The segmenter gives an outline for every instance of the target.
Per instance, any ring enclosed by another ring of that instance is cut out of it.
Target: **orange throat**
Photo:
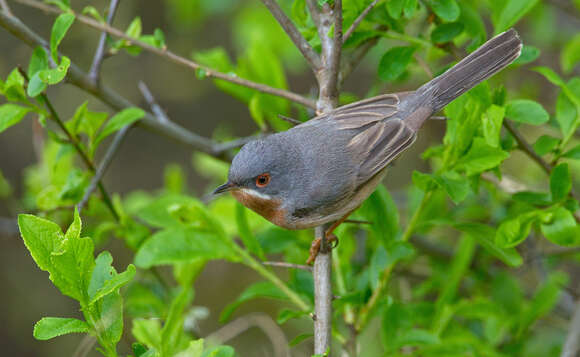
[[[281,204],[279,200],[264,198],[253,194],[243,189],[231,190],[231,192],[234,198],[243,205],[259,214],[271,222],[279,226],[284,227],[286,226],[285,212],[284,209],[280,208]]]

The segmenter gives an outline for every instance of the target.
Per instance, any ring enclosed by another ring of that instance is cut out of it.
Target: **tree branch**
[[[265,261],[263,264],[269,266],[279,267],[293,269],[298,269],[307,271],[312,272],[312,267],[305,265],[295,264],[284,262]]]
[[[205,77],[219,79],[246,87],[256,90],[260,92],[284,98],[303,105],[310,108],[315,108],[315,102],[300,95],[283,89],[276,88],[232,75],[220,72],[180,56],[164,48],[158,48],[126,34],[122,31],[105,24],[103,24],[91,18],[77,13],[71,10],[70,12],[74,14],[79,22],[118,38],[124,39],[128,41],[132,44],[177,64],[196,71],[202,71]],[[62,13],[61,9],[33,0],[12,0],[25,5],[50,13],[58,14]]]
[[[378,0],[374,0],[367,6],[355,20],[348,29],[344,35],[342,42],[345,43],[350,37],[354,32],[359,25],[378,2]]]
[[[322,65],[320,57],[314,50],[279,6],[275,0],[261,0],[269,10],[292,41],[307,61],[315,74],[319,71]]]
[[[332,255],[325,238],[325,226],[315,228],[316,236],[321,238],[321,249],[314,262],[313,272],[314,282],[315,307],[314,314],[314,354],[318,354],[323,355],[329,351],[332,334],[332,281],[331,277],[332,267]]]
[[[166,123],[170,121],[166,113],[157,102],[146,84],[142,81],[138,82],[138,87],[142,94],[144,98],[159,121]]]
[[[105,173],[113,159],[121,144],[129,130],[132,125],[127,125],[121,129],[117,132],[105,155],[95,173],[81,200],[77,206],[79,214],[87,203],[91,195],[95,190],[101,181]]]
[[[332,40],[332,46],[329,50],[329,56],[327,66],[329,72],[327,86],[329,91],[328,95],[334,103],[334,106],[338,105],[338,80],[340,68],[342,47],[343,43],[342,32],[342,0],[335,0],[334,3],[333,15],[334,31],[334,36]]]
[[[198,135],[172,122],[161,122],[152,114],[147,112],[144,118],[138,124],[154,132],[165,135],[175,141],[190,146],[196,150],[203,152],[222,160],[230,162],[233,156],[231,152],[226,152],[220,151],[219,144],[210,139]],[[89,79],[87,74],[72,62],[67,75],[67,79],[70,83],[91,94],[113,109],[119,111],[126,108],[135,107],[135,105],[108,87],[101,84],[98,86]],[[25,43],[32,47],[40,46],[48,51],[49,45],[46,41],[21,22],[17,17],[8,15],[4,11],[0,11],[0,25]]]
[[[577,356],[580,351],[580,301],[577,302],[575,311],[571,320],[570,325],[569,331],[564,345],[562,349],[561,357],[573,357]]]
[[[0,0],[0,9],[6,13],[11,16],[13,16],[13,15],[10,8],[7,3],[6,0]]]
[[[102,63],[104,59],[105,49],[106,47],[107,33],[103,32],[100,37],[99,41],[92,64],[88,74],[90,79],[97,84],[100,78],[100,71]],[[119,0],[110,0],[109,10],[106,21],[107,25],[111,25],[117,9],[119,4]]]

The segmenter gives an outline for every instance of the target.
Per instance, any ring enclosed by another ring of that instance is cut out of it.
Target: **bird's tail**
[[[414,97],[432,110],[432,113],[436,113],[452,101],[464,93],[501,70],[518,58],[521,52],[522,47],[522,43],[517,33],[513,28],[496,36],[485,43],[475,51],[462,60],[444,73],[425,84],[416,91]]]

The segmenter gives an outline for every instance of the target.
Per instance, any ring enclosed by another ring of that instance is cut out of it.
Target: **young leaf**
[[[392,47],[384,54],[379,63],[378,72],[379,78],[385,81],[393,81],[403,74],[407,66],[411,61],[415,48],[402,46],[403,47]]]
[[[204,346],[204,341],[203,339],[199,339],[190,342],[188,348],[178,353],[175,357],[202,357]]]
[[[46,69],[38,72],[38,76],[41,81],[49,85],[53,85],[58,83],[62,81],[65,77],[67,73],[71,63],[70,59],[66,56],[62,56],[61,62],[56,68],[52,69]]]
[[[65,36],[68,30],[74,21],[76,17],[71,13],[63,13],[58,16],[53,25],[51,34],[50,43],[51,55],[54,61],[58,63],[58,47],[61,42]]]
[[[578,62],[580,62],[580,34],[577,34],[567,43],[562,51],[560,60],[562,69],[564,73],[568,73],[572,71]]]
[[[572,186],[571,177],[567,163],[560,163],[558,166],[554,167],[550,175],[550,189],[552,196],[552,201],[557,202],[564,200],[568,195],[571,190]]]
[[[578,226],[572,213],[568,210],[562,207],[559,207],[549,214],[549,221],[542,223],[540,227],[543,234],[546,238],[557,245],[566,246],[571,246],[580,244],[580,226]]]
[[[495,148],[487,144],[483,138],[475,138],[471,147],[467,153],[458,161],[458,166],[466,171],[466,174],[469,176],[489,170],[497,166],[510,155],[499,148]]]
[[[208,260],[217,259],[224,259],[237,262],[239,258],[231,246],[224,243],[215,233],[193,228],[170,228],[156,233],[143,244],[138,251],[135,258],[135,263],[138,267],[147,268],[157,265],[170,264],[191,261],[192,259],[203,258]]]
[[[40,76],[40,72],[36,72],[30,79],[27,89],[27,95],[30,97],[35,97],[41,93],[47,88],[47,84],[41,80]]]
[[[264,261],[266,259],[263,251],[256,237],[251,230],[249,226],[246,214],[246,209],[240,204],[236,204],[236,221],[238,229],[238,233],[244,244],[250,253],[254,254]]]
[[[134,276],[136,272],[134,265],[130,264],[125,272],[118,274],[112,265],[113,258],[108,251],[104,251],[95,259],[95,266],[92,273],[90,282],[88,286],[88,294],[90,299],[89,304],[93,304],[100,299],[109,294],[117,290],[121,287],[127,284]]]
[[[539,0],[506,0],[506,1],[502,8],[500,9],[501,11],[495,22],[495,30],[496,34],[504,31],[510,28],[517,22],[539,2]]]
[[[145,115],[144,111],[138,108],[128,108],[121,111],[114,116],[107,122],[98,135],[95,141],[95,145],[97,145],[105,138],[115,132],[126,126],[131,124],[140,119]]]
[[[541,66],[533,68],[533,70],[541,74],[549,81],[553,84],[559,86],[564,86],[565,84],[564,80],[556,73],[550,68],[548,67]]]
[[[34,50],[30,60],[27,73],[29,77],[33,76],[38,72],[49,68],[48,57],[46,52],[44,48],[40,47],[36,47]]]
[[[547,135],[543,135],[537,139],[533,146],[537,154],[541,156],[545,155],[553,151],[560,143],[560,139]]]
[[[442,24],[436,27],[431,34],[431,41],[435,43],[440,43],[438,44],[449,42],[462,33],[464,28],[463,24],[459,22],[455,22],[449,23]]]
[[[142,23],[140,17],[135,17],[128,27],[126,31],[126,35],[127,35],[134,38],[138,38],[141,36],[142,28]]]
[[[438,17],[447,22],[451,22],[457,20],[461,12],[460,8],[455,0],[429,0],[429,4],[433,11]]]
[[[523,100],[514,100],[508,103],[506,110],[506,117],[514,121],[525,123],[533,125],[538,125],[543,124],[549,121],[549,115],[542,106],[542,105],[534,101],[522,99]]]
[[[520,55],[513,63],[513,64],[518,65],[522,65],[527,64],[533,62],[538,58],[540,54],[540,50],[534,46],[524,45],[522,49],[522,51]]]
[[[484,137],[488,145],[489,145],[495,148],[499,147],[500,137],[502,125],[505,114],[505,108],[493,104],[487,109],[482,118],[483,124],[483,129]]]
[[[363,218],[373,223],[369,227],[373,237],[380,240],[385,245],[394,240],[399,232],[399,216],[397,207],[394,201],[384,185],[379,185],[376,190],[363,204],[359,211],[363,217]]]
[[[406,0],[391,0],[387,2],[386,7],[389,14],[393,19],[399,19],[403,11],[403,8],[406,2]]]
[[[563,154],[562,157],[573,159],[580,159],[580,145],[578,145]]]
[[[556,120],[558,123],[563,136],[566,137],[572,134],[577,116],[577,108],[567,95],[561,90],[557,98],[556,105]]]
[[[539,215],[539,211],[532,211],[507,220],[501,223],[496,232],[495,241],[498,246],[505,248],[511,248],[520,244],[529,236],[532,224],[535,222]]]
[[[240,294],[236,300],[225,307],[220,316],[220,323],[229,320],[234,311],[243,303],[250,300],[258,298],[270,298],[280,300],[287,300],[287,296],[277,287],[272,283],[268,281],[262,281],[254,284],[248,287],[245,291]]]
[[[86,322],[73,318],[66,318],[44,317],[35,324],[33,334],[36,339],[41,340],[48,340],[63,335],[73,333],[88,333],[90,329]]]
[[[20,122],[31,109],[17,105],[8,103],[0,106],[0,133],[1,133],[10,127]]]
[[[489,253],[501,260],[506,264],[513,267],[519,266],[523,263],[523,259],[514,248],[503,248],[496,245],[492,238],[496,235],[493,228],[483,224],[475,223],[458,223],[453,225],[454,228],[468,234],[468,235],[474,239]]]

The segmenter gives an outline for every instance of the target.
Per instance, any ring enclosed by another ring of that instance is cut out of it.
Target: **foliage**
[[[540,277],[532,284],[521,278],[523,266],[532,269],[539,248],[580,246],[579,204],[574,188],[580,176],[580,141],[577,134],[580,123],[580,39],[577,34],[561,33],[549,51],[560,51],[559,64],[534,67],[539,58],[546,62],[531,30],[541,31],[553,9],[548,2],[521,0],[380,0],[344,45],[345,59],[356,57],[363,46],[376,44],[365,65],[378,77],[369,93],[376,94],[395,87],[409,88],[448,68],[453,55],[469,53],[491,36],[485,26],[491,22],[495,34],[517,25],[526,44],[520,59],[503,73],[458,98],[444,110],[446,131],[443,139],[425,150],[422,157],[431,165],[429,172],[414,171],[404,192],[395,195],[382,185],[351,217],[371,224],[339,226],[340,245],[333,252],[335,290],[333,335],[338,347],[352,354],[349,346],[358,345],[360,355],[413,356],[557,356],[563,342],[563,328],[549,319],[569,283],[566,271],[578,267],[578,254],[541,256]],[[181,168],[168,164],[165,186],[157,192],[134,192],[122,197],[114,194],[111,205],[94,193],[82,214],[86,223],[82,226],[79,211],[70,209],[81,201],[95,173],[94,158],[109,136],[145,117],[143,109],[130,108],[114,113],[92,111],[93,102],[80,103],[73,117],[63,121],[53,111],[45,93],[62,84],[71,68],[71,59],[59,53],[59,46],[77,21],[68,1],[49,1],[63,10],[52,26],[49,49],[38,47],[32,50],[27,70],[13,69],[0,83],[0,134],[26,119],[37,120],[49,136],[40,160],[26,171],[22,204],[36,215],[20,214],[18,220],[21,236],[33,259],[62,294],[79,302],[81,317],[44,317],[34,326],[34,338],[45,340],[71,333],[85,333],[95,337],[104,356],[116,356],[122,334],[133,341],[132,356],[235,356],[234,348],[205,341],[185,325],[195,299],[193,283],[209,261],[220,260],[247,266],[264,278],[248,287],[222,311],[220,320],[227,323],[243,303],[260,297],[281,301],[277,322],[282,325],[298,320],[308,321],[313,308],[312,274],[302,270],[291,270],[285,281],[262,263],[275,255],[288,263],[303,264],[312,238],[311,232],[281,230],[226,196],[206,204],[188,194]],[[291,75],[308,74],[296,49],[264,7],[249,2],[233,7],[228,0],[171,1],[169,6],[179,17],[178,26],[200,26],[199,22],[226,13],[233,16],[234,57],[222,47],[196,51],[191,58],[212,69],[286,90]],[[312,113],[285,99],[214,78],[217,88],[245,103],[258,131],[286,129],[290,126],[276,115],[292,115],[305,121]],[[286,0],[279,3],[314,49],[320,50],[320,41],[304,0]],[[121,273],[112,266],[113,256],[101,247],[111,236],[123,241],[134,259]],[[167,49],[162,30],[144,36],[142,21],[137,16],[123,33],[158,49]],[[194,168],[198,174],[224,178],[228,166],[208,155],[195,153]],[[139,55],[143,48],[126,39],[108,39],[109,54]],[[348,28],[371,1],[344,0],[344,30]],[[81,12],[104,24],[105,14],[90,5]],[[12,195],[11,186],[0,173],[0,199]],[[555,101],[541,97],[537,82],[558,94]],[[169,266],[174,282],[165,282],[156,269]],[[296,345],[310,338],[310,331],[305,331],[292,341]],[[340,101],[344,103],[362,98],[344,92]],[[525,185],[515,193],[508,185],[515,180]],[[197,69],[198,79],[207,78],[207,70]],[[522,142],[530,133],[537,139],[530,144]]]

